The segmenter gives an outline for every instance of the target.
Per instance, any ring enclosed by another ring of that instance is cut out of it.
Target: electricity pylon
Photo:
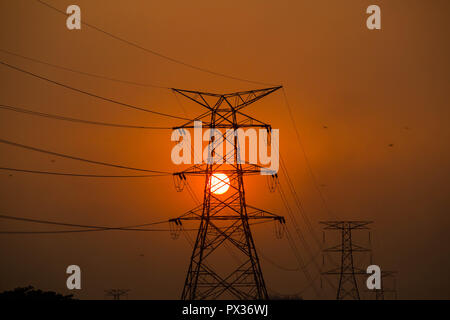
[[[381,274],[381,288],[379,289],[375,289],[375,299],[378,300],[385,300],[386,296],[385,294],[387,293],[391,293],[392,294],[394,299],[397,299],[397,296],[396,281],[395,277],[397,273],[396,271],[382,271]],[[386,278],[392,278],[393,282],[393,283],[390,287],[386,287]]]
[[[258,256],[250,228],[250,221],[274,220],[284,224],[284,218],[261,209],[248,205],[245,198],[244,176],[260,174],[262,167],[257,164],[247,162],[239,157],[241,149],[236,134],[224,136],[223,142],[233,146],[229,153],[223,152],[223,161],[208,161],[204,163],[198,163],[187,169],[174,174],[181,184],[187,175],[204,176],[204,188],[203,203],[178,218],[171,220],[174,225],[181,225],[182,221],[196,220],[200,222],[181,297],[186,300],[221,299],[269,299]],[[269,139],[272,127],[243,113],[242,109],[282,87],[274,87],[265,89],[225,94],[218,94],[176,89],[172,90],[207,109],[207,111],[194,119],[173,129],[182,130],[195,128],[195,121],[200,121],[204,129],[223,129],[236,130],[242,128],[260,128],[267,130]],[[229,190],[220,196],[212,192],[211,177],[216,173],[224,173],[229,180],[220,179],[219,184],[228,184]],[[222,157],[217,148],[222,147],[218,141],[210,151],[212,157]],[[230,249],[234,259],[225,260],[223,248]],[[211,141],[215,142],[215,137],[211,137]]]
[[[105,295],[108,296],[112,296],[113,298],[113,300],[120,300],[120,297],[123,296],[128,296],[129,289],[108,289],[110,290],[105,290]]]
[[[324,230],[337,230],[341,232],[341,240],[339,244],[323,249],[324,253],[340,253],[340,264],[337,266],[327,271],[323,271],[321,275],[335,275],[339,276],[336,299],[341,300],[347,299],[360,300],[360,296],[356,276],[359,275],[366,275],[366,271],[356,266],[355,267],[354,253],[358,253],[371,252],[371,249],[360,246],[355,243],[352,238],[352,230],[368,230],[370,228],[366,226],[373,222],[367,221],[325,221],[319,223],[325,225]]]

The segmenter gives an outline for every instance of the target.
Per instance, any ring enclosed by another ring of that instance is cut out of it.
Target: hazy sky
[[[396,270],[399,297],[408,299],[427,298],[450,298],[449,186],[449,92],[450,86],[449,1],[445,0],[378,0],[178,1],[45,0],[63,11],[72,3],[81,6],[83,20],[140,45],[197,66],[243,78],[284,85],[313,170],[330,211],[339,219],[372,220],[373,262],[385,270]],[[65,268],[71,264],[80,265],[82,272],[82,290],[75,294],[81,298],[103,298],[103,289],[131,288],[130,298],[175,299],[180,295],[192,248],[183,237],[174,242],[167,233],[111,232],[47,235],[0,235],[0,290],[29,285],[67,293]],[[0,0],[0,30],[1,49],[71,68],[119,79],[171,87],[220,92],[260,88],[254,84],[219,77],[176,64],[118,41],[85,26],[80,30],[68,31],[64,16],[32,0]],[[0,214],[83,224],[118,226],[138,224],[176,217],[195,205],[187,193],[176,193],[171,177],[113,180],[50,176],[0,171]],[[28,145],[95,160],[165,171],[180,170],[170,162],[170,132],[101,127],[60,121],[0,110],[0,138]],[[178,125],[179,121],[131,110],[68,90],[1,66],[0,103],[47,113],[98,121],[157,126]],[[81,89],[154,110],[184,116],[183,108],[191,118],[203,111],[184,101],[180,106],[170,90],[135,86],[80,75],[32,62],[0,52],[0,60]],[[281,91],[248,108],[247,113],[280,129],[281,151],[308,216],[321,239],[319,221],[330,219],[323,206],[294,133]],[[0,144],[0,166],[26,169],[113,175],[133,172],[81,163]],[[296,262],[285,239],[275,241],[272,226],[254,226],[256,248],[265,256],[288,268],[295,268]],[[282,271],[263,260],[262,267],[269,290],[283,293],[298,292],[308,284],[303,273]],[[287,216],[278,194],[268,193],[264,176],[246,179],[247,202]],[[366,7],[371,4],[381,5],[382,30],[370,32],[366,27]],[[52,230],[45,226],[0,220],[0,230]],[[314,252],[319,250],[305,226],[305,220],[298,221]],[[199,198],[203,187],[201,178],[190,182]],[[306,290],[304,298],[316,298],[311,290]],[[310,261],[307,251],[299,244],[305,260]],[[317,272],[310,263],[310,273]]]

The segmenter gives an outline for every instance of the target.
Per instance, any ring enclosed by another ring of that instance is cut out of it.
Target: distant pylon
[[[223,143],[229,143],[233,146],[231,151],[223,153],[223,163],[199,163],[174,175],[181,181],[190,175],[204,176],[204,187],[203,204],[198,206],[172,221],[175,231],[183,221],[196,220],[200,223],[182,293],[181,298],[186,300],[221,299],[269,299],[259,260],[250,227],[250,221],[273,220],[284,224],[284,218],[246,204],[243,176],[248,175],[259,175],[262,168],[257,164],[238,161],[240,150],[236,134],[225,135]],[[218,94],[195,91],[172,89],[176,92],[208,110],[197,118],[173,129],[183,130],[195,128],[194,121],[200,121],[205,129],[228,129],[233,131],[244,128],[259,128],[266,131],[269,138],[271,134],[271,126],[242,113],[244,108],[282,87],[271,88],[226,94]],[[220,185],[226,184],[229,190],[222,195],[214,194],[211,177],[217,173],[225,174],[227,180],[218,181]],[[234,259],[224,260],[223,249],[227,244]],[[212,157],[216,155],[217,144],[211,151]],[[177,190],[183,189],[179,183]],[[211,142],[216,140],[211,136]]]
[[[337,230],[341,232],[341,239],[339,244],[322,249],[324,253],[340,253],[340,262],[338,266],[326,271],[322,271],[322,275],[335,275],[339,276],[339,281],[337,289],[336,300],[342,300],[347,299],[360,300],[360,296],[356,275],[366,275],[366,270],[360,268],[355,266],[354,253],[371,252],[371,249],[357,245],[352,239],[352,230],[368,230],[370,228],[366,226],[373,222],[367,221],[325,221],[319,223],[325,225],[324,230]]]
[[[113,298],[113,300],[120,300],[120,297],[123,296],[128,296],[129,289],[108,289],[110,290],[105,290],[105,295],[108,296],[112,296]]]
[[[375,299],[378,300],[385,300],[386,298],[386,293],[391,293],[394,300],[397,299],[397,294],[396,281],[395,277],[397,272],[395,271],[382,271],[381,274],[381,288],[379,289],[375,289]],[[386,285],[386,279],[389,278],[393,279],[393,283],[389,286]]]

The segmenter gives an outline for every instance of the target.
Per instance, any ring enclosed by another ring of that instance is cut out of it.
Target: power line
[[[51,83],[65,88],[80,93],[99,99],[129,108],[154,114],[162,116],[167,117],[184,120],[190,120],[190,119],[169,114],[151,110],[125,103],[109,98],[108,98],[95,94],[58,82],[50,79],[31,72],[9,64],[0,60],[0,64],[1,64],[7,67],[21,72],[37,78]]]
[[[313,282],[311,282],[299,291],[292,293],[281,293],[277,291],[272,288],[270,288],[270,291],[280,296],[298,296],[301,298],[302,298],[301,296],[306,290],[310,288],[315,281],[321,276],[320,272],[319,274],[317,274],[313,280]]]
[[[282,189],[281,184],[280,184],[278,189],[285,206],[293,221],[294,228],[296,232],[297,236],[302,243],[311,258],[310,262],[312,263],[319,272],[320,275],[322,271],[316,260],[318,253],[314,255],[306,239],[301,232],[299,227],[293,214],[286,197],[283,190]],[[317,242],[317,239],[314,234],[312,230],[310,230],[315,241],[316,240]],[[294,242],[294,247],[290,246],[294,250],[298,250],[295,245],[295,243]],[[322,250],[324,246],[322,246],[318,243],[320,250]],[[327,282],[331,283],[330,282],[329,278],[325,278]],[[286,227],[286,229],[289,235],[289,231]],[[314,281],[316,280],[312,280],[310,281]],[[316,290],[315,288],[314,286],[314,290]],[[300,207],[299,210],[301,210]]]
[[[289,175],[285,165],[283,159],[280,154],[280,165],[282,172],[285,176],[292,195],[293,196],[298,209],[299,213],[304,220],[307,227],[318,247],[322,250],[324,246],[320,242],[315,232],[307,215],[303,205],[295,189],[295,187]],[[317,263],[315,258],[311,260],[319,271],[321,272],[321,269]],[[334,260],[327,252],[327,257],[332,261]],[[296,230],[299,233],[299,229],[297,225]],[[325,278],[327,282],[330,282],[328,278]],[[320,251],[317,252],[320,253]]]
[[[288,186],[294,199],[299,212],[305,221],[309,231],[316,242],[321,251],[323,248],[317,238],[313,228],[302,203],[297,193],[284,163],[283,158],[280,153],[280,166],[282,173],[286,178]],[[283,201],[286,209],[290,215],[292,219],[294,227],[298,237],[299,238],[311,257],[311,259],[308,263],[303,265],[303,269],[307,266],[312,262],[319,271],[319,276],[321,273],[321,268],[317,265],[316,258],[320,255],[320,250],[313,256],[308,243],[305,238],[302,234],[290,207],[286,196],[282,188],[281,184],[278,184],[278,190]],[[294,248],[291,244],[291,250],[297,250],[294,242]],[[315,281],[317,277],[316,278],[310,281]],[[308,280],[310,275],[307,275]],[[287,232],[290,231],[286,228]],[[329,282],[329,279],[325,279]],[[280,150],[275,150],[278,152]],[[300,255],[299,253],[296,254]],[[266,145],[267,148],[267,142]]]
[[[282,191],[281,184],[278,186],[278,190],[285,207],[292,220],[296,233],[299,239],[307,251],[312,261],[314,260],[314,256],[306,240],[301,232],[300,233],[299,227],[296,221],[283,190]],[[294,239],[292,236],[288,228],[286,226],[286,235],[292,252],[296,258],[303,273],[308,282],[309,283],[314,281],[309,272],[307,266],[302,257],[297,246],[296,247]],[[318,297],[320,297],[320,293],[314,285],[313,287],[315,292]]]
[[[306,239],[301,232],[298,224],[286,196],[282,188],[281,184],[278,184],[278,190],[285,207],[292,220],[294,229],[296,232],[299,239],[309,254],[311,259],[307,263],[303,263],[303,260],[293,240],[290,244],[292,251],[296,257],[300,258],[299,263],[299,268],[301,268],[309,282],[308,287],[312,286],[314,282],[318,277],[316,276],[313,280],[307,271],[306,267],[313,263],[314,265],[319,271],[318,275],[320,276],[321,270],[316,261],[316,258],[320,255],[320,250],[313,254]],[[280,153],[280,167],[282,172],[286,178],[288,186],[294,199],[299,212],[305,221],[310,233],[312,234],[313,238],[317,243],[319,248],[322,249],[322,247],[318,241],[315,234],[302,203],[291,180],[281,155]],[[277,265],[270,261],[267,261],[280,269],[284,268]],[[319,293],[314,285],[315,293],[320,297]],[[293,237],[288,234],[288,240]],[[287,233],[290,231],[285,226]],[[280,150],[276,148],[276,153]],[[295,271],[293,270],[284,270],[287,271]]]
[[[86,120],[68,117],[51,114],[34,111],[31,110],[13,106],[0,104],[0,109],[2,109],[31,115],[48,118],[72,122],[79,123],[112,127],[125,128],[140,129],[157,130],[162,129],[160,130],[164,130],[173,129],[170,127],[145,126],[132,125],[111,123],[102,122]]]
[[[285,104],[288,110],[291,121],[294,128],[298,143],[299,144],[305,160],[308,170],[309,173],[312,179],[314,185],[320,197],[322,203],[326,211],[330,217],[334,217],[333,213],[332,213],[327,204],[324,196],[319,186],[315,175],[313,171],[307,154],[301,139],[299,131],[289,103],[285,89],[283,88],[283,95],[285,100]]]
[[[288,187],[294,199],[299,212],[301,216],[304,220],[307,227],[312,236],[320,248],[320,242],[317,238],[316,234],[313,228],[310,220],[307,215],[301,200],[300,199],[295,189],[295,187],[291,179],[284,163],[283,159],[280,154],[280,165],[282,172],[284,175],[286,179]]]
[[[0,214],[0,219],[12,220],[26,222],[42,224],[62,226],[71,227],[86,228],[102,230],[116,230],[135,229],[132,231],[141,231],[146,229],[136,229],[134,228],[144,227],[148,226],[168,223],[170,221],[165,220],[148,223],[136,225],[125,227],[111,227],[91,225],[78,224],[59,222],[44,220],[28,218],[12,216]],[[150,230],[152,229],[147,229]]]
[[[281,184],[278,185],[278,190],[285,207],[287,211],[291,218],[294,230],[295,230],[299,239],[300,240],[307,251],[311,259],[314,259],[314,255],[306,239],[300,229],[299,224],[298,224],[291,208],[287,199],[287,197],[283,189],[282,188]]]
[[[144,51],[151,54],[167,60],[172,62],[178,64],[200,71],[214,75],[234,80],[242,81],[244,82],[262,85],[272,85],[267,83],[242,78],[214,71],[201,67],[179,60],[168,56],[158,52],[144,47],[134,42],[130,41],[118,36],[113,34],[98,27],[87,22],[84,18],[81,23],[91,28],[112,38]],[[65,12],[45,2],[40,0],[35,0],[39,3],[65,16],[68,16]]]
[[[135,231],[156,232],[168,232],[171,230],[167,229],[118,229],[113,228],[109,229],[94,229],[72,230],[67,230],[45,231],[0,231],[0,234],[9,234],[13,235],[14,234],[57,234],[78,233],[92,232],[107,231]]]
[[[313,258],[312,258],[302,266],[299,263],[295,268],[291,268],[285,267],[279,264],[265,255],[263,255],[260,250],[258,253],[260,257],[264,260],[268,262],[273,266],[281,270],[289,272],[299,271],[303,268],[307,267],[320,256],[321,252],[322,251],[317,251]]]
[[[0,219],[11,220],[34,223],[41,224],[63,226],[70,227],[85,228],[89,229],[67,230],[37,231],[0,231],[0,234],[54,234],[77,233],[91,232],[110,231],[132,231],[155,232],[168,232],[172,230],[168,229],[152,229],[142,228],[154,225],[164,224],[170,222],[166,220],[154,222],[136,225],[121,227],[112,227],[89,225],[75,224],[36,219],[32,219],[28,218],[4,215],[0,215]],[[185,231],[192,231],[197,229],[185,229]]]
[[[118,79],[104,76],[74,69],[51,63],[33,58],[9,51],[4,49],[0,49],[0,53],[1,52],[14,56],[30,61],[48,66],[66,71],[96,78],[101,79],[127,84],[144,87],[148,87],[164,89],[171,89],[168,87],[160,86],[152,84],[136,82]]]
[[[280,163],[281,173],[285,176],[287,183],[289,189],[295,201],[298,211],[300,215],[304,220],[307,227],[313,238],[317,242],[319,249],[321,246],[319,241],[317,238],[313,228],[311,222],[306,213],[306,211],[301,200],[300,199],[293,183],[290,177],[282,156],[278,148],[276,152],[280,153]],[[293,221],[295,225],[295,229],[299,232],[299,228],[296,221],[293,216]],[[283,193],[282,187],[283,186],[279,185],[280,194]],[[286,196],[282,196],[282,198]],[[267,148],[267,142],[266,145]],[[287,202],[287,197],[286,200]]]
[[[19,172],[37,174],[53,175],[62,176],[83,177],[92,178],[145,178],[154,177],[167,176],[168,174],[141,175],[105,175],[89,174],[67,173],[58,172],[42,171],[25,169],[21,169],[8,167],[0,167],[0,170],[3,170]]]
[[[0,234],[55,234],[78,233],[94,232],[109,231],[132,231],[155,232],[171,232],[171,229],[138,229],[126,227],[106,227],[102,229],[94,228],[96,229],[88,229],[68,230],[64,230],[42,231],[0,231]],[[184,229],[183,227],[182,231],[197,231],[197,229]],[[265,223],[267,222],[256,222],[249,225],[256,225]]]
[[[86,225],[67,223],[51,221],[19,217],[4,215],[0,215],[0,219],[19,221],[26,222],[41,224],[63,226],[70,227],[85,228],[89,229],[73,230],[67,230],[45,231],[0,231],[0,234],[52,234],[75,233],[89,232],[102,231],[112,231],[110,230],[119,231],[169,231],[169,229],[142,229],[142,227],[167,223],[169,222],[167,220],[125,227],[110,227],[102,226]]]
[[[297,271],[301,270],[301,266],[300,266],[297,261],[297,266],[294,268],[290,268],[282,266],[266,256],[259,251],[258,253],[261,258],[269,263],[273,266],[281,270],[291,272]]]
[[[34,147],[21,144],[10,141],[4,139],[0,139],[0,143],[22,148],[38,152],[52,155],[70,159],[89,163],[106,166],[118,168],[138,171],[149,172],[160,174],[171,174],[173,173],[162,171],[152,170],[136,168],[127,166],[114,164],[103,162],[86,159],[78,157],[41,149]]]
[[[297,259],[308,282],[307,287],[312,286],[313,289],[317,297],[321,298],[321,292],[316,288],[315,283],[315,279],[317,278],[312,278],[308,271],[307,270],[306,264],[304,263],[302,258],[297,247],[293,238],[288,228],[286,228],[287,233],[286,234],[289,241],[289,244],[291,248],[292,252],[296,252],[297,258]]]

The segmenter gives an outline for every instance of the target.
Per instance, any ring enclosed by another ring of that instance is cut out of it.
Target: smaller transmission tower
[[[105,295],[108,296],[112,296],[113,298],[113,300],[120,300],[121,295],[122,296],[124,296],[128,297],[128,292],[131,290],[127,289],[108,289],[110,290],[105,290]]]
[[[360,246],[355,243],[352,238],[352,231],[357,230],[369,230],[368,225],[373,222],[367,221],[325,221],[320,223],[324,225],[324,230],[327,231],[331,230],[340,231],[341,235],[340,243],[323,249],[324,254],[328,253],[333,254],[340,253],[340,263],[329,270],[322,272],[322,275],[326,276],[330,275],[339,276],[336,299],[341,300],[347,299],[360,300],[360,296],[356,276],[359,275],[366,275],[366,271],[356,266],[355,263],[354,253],[364,253],[371,252],[371,249]]]
[[[381,274],[381,289],[375,289],[375,299],[378,300],[385,300],[386,298],[386,293],[390,293],[392,298],[395,300],[397,299],[396,280],[396,271],[382,271]],[[390,286],[386,286],[386,279],[388,279],[392,280],[392,282]]]

